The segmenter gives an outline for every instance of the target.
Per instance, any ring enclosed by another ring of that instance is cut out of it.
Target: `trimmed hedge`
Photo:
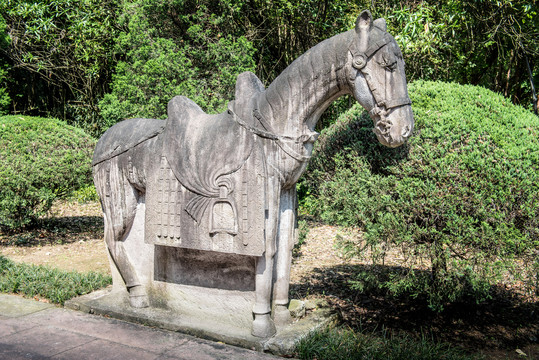
[[[434,310],[442,310],[444,303],[459,300],[471,295],[477,302],[488,298],[490,286],[508,273],[516,258],[524,262],[525,271],[514,271],[513,276],[527,281],[531,289],[537,291],[539,262],[537,254],[539,245],[539,118],[529,111],[514,105],[501,96],[483,88],[436,82],[416,81],[409,86],[416,123],[414,135],[405,146],[395,149],[386,148],[378,143],[372,131],[372,122],[358,105],[342,115],[335,125],[323,131],[315,148],[313,158],[299,188],[302,210],[321,217],[325,221],[348,226],[361,226],[364,230],[364,237],[376,263],[381,263],[390,248],[400,249],[404,262],[401,271],[388,273],[374,281],[372,275],[362,274],[354,284],[359,289],[378,288],[395,295],[424,296]],[[419,270],[419,263],[430,264],[429,272]],[[359,253],[359,247],[348,244],[348,248]]]
[[[91,158],[96,141],[79,129],[68,125],[59,120],[22,116],[6,116],[0,118],[0,227],[4,230],[12,230],[31,224],[48,211],[55,199],[67,195],[82,186],[91,183],[92,179],[91,167]]]

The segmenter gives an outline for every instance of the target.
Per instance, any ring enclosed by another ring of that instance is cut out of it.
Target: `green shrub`
[[[441,310],[445,302],[458,301],[470,296],[478,302],[488,298],[490,286],[511,271],[517,258],[524,263],[524,271],[514,270],[513,276],[527,281],[532,291],[537,285],[537,273],[531,265],[539,245],[539,119],[530,112],[512,104],[507,99],[483,88],[436,82],[416,81],[409,86],[416,123],[415,135],[402,148],[390,149],[379,145],[371,131],[372,121],[356,106],[343,115],[335,125],[323,132],[308,170],[299,187],[303,209],[329,222],[363,227],[365,240],[375,263],[382,263],[389,249],[399,249],[403,258],[404,270],[387,274],[378,285],[390,294],[424,296],[433,309]],[[360,288],[367,286],[360,277],[355,285]],[[422,263],[429,271],[420,271]]]
[[[30,265],[21,263],[16,263],[0,255],[0,292],[15,293],[24,295],[28,297],[40,296],[49,299],[51,302],[63,305],[65,301],[77,296],[85,294],[111,284],[112,280],[110,276],[94,272],[91,272],[83,274],[72,271],[71,272],[54,269],[43,266]]]
[[[0,228],[7,229],[16,229],[32,223],[47,212],[55,199],[69,194],[83,185],[91,183],[91,156],[96,142],[81,130],[67,125],[59,120],[18,116],[0,117]]]
[[[81,204],[90,202],[95,201],[99,201],[99,197],[96,190],[95,185],[92,183],[84,186],[72,192],[71,196],[70,194],[70,199],[75,201]]]

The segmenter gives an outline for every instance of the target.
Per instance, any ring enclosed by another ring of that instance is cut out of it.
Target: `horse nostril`
[[[403,128],[402,133],[402,137],[404,138],[408,138],[410,136],[411,132],[411,127],[408,125],[407,125]]]

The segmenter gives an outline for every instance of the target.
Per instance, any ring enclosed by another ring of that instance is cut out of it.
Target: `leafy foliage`
[[[69,195],[69,199],[73,200],[81,204],[92,202],[99,202],[99,197],[96,190],[95,185],[91,183],[80,188],[74,191]]]
[[[265,82],[269,82],[285,69],[293,60],[313,46],[323,40],[348,29],[352,28],[359,11],[351,11],[352,3],[341,0],[329,1],[317,0],[306,0],[300,1],[280,0],[268,2],[264,0],[244,1],[236,1],[229,0],[220,2],[230,15],[232,22],[248,40],[252,42],[257,50],[257,72]],[[370,2],[364,1],[365,6],[370,6]]]
[[[9,104],[9,113],[58,117],[80,127],[95,136],[120,119],[133,116],[164,117],[166,102],[174,95],[183,94],[193,99],[209,112],[222,110],[226,101],[232,99],[235,77],[244,70],[254,70],[267,85],[298,56],[320,41],[352,27],[361,10],[370,9],[375,17],[386,17],[390,33],[394,34],[404,53],[409,79],[439,80],[482,85],[511,98],[513,102],[530,106],[531,87],[526,65],[528,60],[535,85],[539,82],[536,39],[539,34],[539,12],[536,2],[527,0],[508,1],[480,0],[472,2],[449,0],[438,2],[415,0],[404,3],[392,0],[361,1],[289,0],[266,1],[262,0],[168,0],[157,2],[149,0],[124,0],[90,1],[52,0],[37,2],[11,0],[0,2],[0,14],[5,20],[5,33],[0,22],[0,43],[9,38],[9,44],[0,54],[7,68],[0,66],[0,89],[4,88],[10,94],[0,93],[0,109]],[[320,122],[321,126],[332,123],[338,114],[350,106],[344,98],[328,109]]]
[[[439,80],[484,86],[511,98],[516,103],[531,105],[531,92],[526,63],[527,58],[530,62],[539,55],[536,40],[539,35],[539,9],[535,1],[520,0],[514,1],[505,1],[482,0],[470,2],[447,0],[442,2],[416,1],[410,6],[403,6],[396,2],[389,1],[376,12],[387,19],[390,31],[394,35],[403,52],[407,66],[407,75],[410,80]],[[536,85],[539,80],[539,63],[531,64]]]
[[[55,199],[66,195],[82,186],[91,182],[91,155],[96,142],[81,130],[67,125],[59,120],[28,117],[6,116],[0,118],[0,227],[7,229],[15,229],[35,222],[38,217],[44,215],[50,208]]]
[[[116,35],[116,18],[117,0],[91,0],[87,1],[55,0],[40,1],[11,0],[0,2],[0,13],[5,18],[11,45],[3,53],[12,66],[10,73],[11,82],[10,94],[13,100],[13,112],[60,117],[91,131],[98,120],[97,101],[103,96],[113,68],[114,56],[112,49],[112,40]]]
[[[118,51],[126,54],[125,60],[118,62],[112,84],[112,92],[106,95],[100,104],[104,122],[102,131],[121,119],[135,117],[165,118],[167,102],[175,95],[183,95],[189,97],[206,110],[212,112],[224,110],[227,102],[233,98],[236,76],[243,71],[254,70],[253,45],[242,36],[234,37],[222,29],[223,18],[205,7],[204,3],[189,8],[188,2],[178,1],[167,1],[156,6],[153,1],[141,0],[133,3],[125,4],[124,16],[119,21],[125,29],[116,40]]]
[[[8,93],[6,84],[7,76],[7,64],[0,59],[0,115],[3,115],[7,113],[7,110],[11,100]],[[0,14],[0,50],[8,47],[10,42],[9,37],[6,32],[6,24],[4,19]]]
[[[377,143],[371,131],[371,120],[356,107],[343,115],[337,124],[325,131],[315,149],[313,159],[299,189],[304,209],[320,216],[327,221],[364,228],[366,245],[375,263],[382,262],[389,249],[399,249],[406,267],[399,273],[387,274],[380,286],[393,295],[406,294],[425,297],[433,309],[441,310],[445,302],[458,300],[470,295],[479,302],[489,296],[489,286],[511,270],[512,259],[518,258],[526,263],[527,272],[513,275],[527,280],[532,290],[537,284],[537,272],[533,273],[533,265],[539,243],[539,119],[530,112],[483,88],[436,82],[416,81],[409,88],[416,120],[415,136],[402,148],[388,149]],[[356,282],[357,288],[366,287],[370,281],[363,276]],[[357,253],[364,249],[360,244],[350,244],[350,249]],[[431,272],[423,271],[427,265]]]
[[[94,272],[84,273],[70,272],[53,269],[44,266],[40,266],[24,264],[18,264],[0,255],[0,292],[15,293],[24,295],[28,297],[40,296],[50,300],[51,302],[63,305],[65,301],[77,296],[85,294],[111,284],[113,279],[109,276]]]

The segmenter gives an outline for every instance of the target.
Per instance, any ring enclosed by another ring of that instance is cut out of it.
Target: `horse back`
[[[107,130],[99,140],[96,146],[93,157],[92,166],[95,166],[105,161],[113,158],[124,153],[142,143],[162,133],[165,126],[165,120],[149,119],[136,118],[122,121]]]

